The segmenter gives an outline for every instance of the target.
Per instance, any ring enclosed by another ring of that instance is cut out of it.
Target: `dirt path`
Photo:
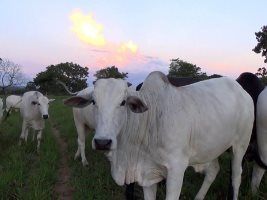
[[[54,187],[54,190],[53,199],[66,200],[71,200],[72,198],[73,189],[70,185],[70,175],[71,175],[69,166],[68,165],[67,146],[66,140],[65,142],[60,136],[60,134],[56,124],[51,123],[51,120],[50,122],[52,125],[52,129],[53,135],[54,135],[59,148],[60,157],[60,161],[59,168],[57,173],[58,179],[57,177],[57,181]]]

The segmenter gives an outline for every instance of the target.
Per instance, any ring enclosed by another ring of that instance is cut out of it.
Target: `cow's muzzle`
[[[110,139],[94,139],[95,147],[96,150],[110,150],[112,142],[112,140]]]
[[[48,115],[43,115],[43,119],[48,119]]]

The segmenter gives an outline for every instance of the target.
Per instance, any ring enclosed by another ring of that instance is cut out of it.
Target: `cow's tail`
[[[56,79],[55,81],[57,81],[55,82],[63,86],[66,91],[71,95],[76,95],[79,93],[77,92],[71,92],[66,85],[66,84],[61,81]]]

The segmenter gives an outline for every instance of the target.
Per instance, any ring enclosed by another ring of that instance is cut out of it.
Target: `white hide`
[[[87,165],[89,163],[88,162],[85,155],[85,143],[86,131],[87,133],[89,129],[95,129],[94,107],[94,106],[90,104],[90,105],[87,106],[83,108],[73,108],[73,114],[74,120],[78,135],[77,141],[78,145],[78,147],[77,151],[75,155],[75,159],[80,156],[81,156],[83,165]],[[93,91],[93,87],[87,87],[87,88],[79,92],[76,96],[84,96],[88,95]]]
[[[200,82],[186,86],[176,88],[168,82],[165,75],[160,72],[152,72],[145,80],[143,86],[139,92],[128,90],[126,82],[122,80],[108,79],[101,79],[96,82],[93,97],[97,114],[96,119],[97,124],[94,139],[112,139],[111,151],[107,154],[111,164],[111,171],[113,179],[120,185],[136,182],[143,186],[145,199],[155,199],[156,183],[166,178],[167,184],[166,200],[179,200],[184,172],[189,165],[200,171],[211,168],[212,179],[204,181],[201,192],[196,198],[203,199],[211,183],[214,179],[218,171],[217,159],[226,149],[233,147],[232,175],[234,194],[233,199],[237,199],[241,178],[241,163],[250,139],[254,117],[254,108],[252,99],[235,80],[227,78],[218,78]],[[137,97],[147,105],[148,109],[145,113],[133,113],[127,101],[126,106],[121,106],[122,101],[127,99],[131,96]]]
[[[256,116],[257,122],[256,126],[257,134],[257,140],[259,156],[265,165],[267,164],[267,88],[265,87],[266,88],[262,91],[258,97],[257,106],[257,118]],[[260,167],[256,164],[254,164],[253,170],[251,188],[252,186],[252,191],[255,193],[259,187],[260,183],[265,171],[264,169]]]
[[[19,109],[20,109],[21,101],[22,97],[17,95],[11,95],[7,97],[6,100],[6,111],[9,111],[10,108]]]
[[[75,155],[74,159],[77,159],[80,155],[84,166],[88,164],[88,162],[85,155],[85,147],[86,133],[90,130],[95,130],[96,125],[95,118],[95,109],[94,105],[90,104],[88,106],[81,108],[73,108],[73,115],[76,128],[78,136],[77,140],[78,148]],[[81,96],[81,97],[90,95],[93,91],[95,87],[88,87],[81,91],[75,96]],[[130,86],[129,89],[134,91],[136,87]]]
[[[49,102],[51,102],[55,100],[53,99],[49,99],[41,93],[36,91],[30,91],[23,94],[21,104],[20,111],[23,121],[22,126],[22,130],[20,138],[20,145],[23,138],[26,142],[27,140],[29,128],[32,128],[33,130],[38,132],[37,137],[37,150],[39,150],[41,137],[42,137],[42,130],[44,129],[45,125],[45,118],[49,118],[48,110],[49,106]]]

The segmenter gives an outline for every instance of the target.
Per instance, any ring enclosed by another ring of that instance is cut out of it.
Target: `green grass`
[[[53,186],[56,180],[56,174],[58,159],[58,153],[57,146],[53,137],[51,134],[51,128],[49,123],[46,123],[46,127],[43,133],[43,138],[40,149],[40,154],[37,154],[36,149],[37,141],[31,141],[32,136],[30,133],[29,135],[27,144],[23,143],[20,147],[18,144],[21,128],[22,121],[18,113],[12,113],[8,119],[0,125],[0,199],[51,199],[53,192]]]
[[[53,194],[53,188],[57,177],[57,173],[59,158],[58,148],[54,138],[51,133],[51,125],[48,120],[43,136],[43,140],[41,143],[40,156],[36,151],[36,141],[32,143],[30,136],[27,144],[23,144],[22,146],[18,146],[18,142],[21,126],[21,120],[18,113],[12,114],[8,120],[0,125],[0,199],[51,199]],[[124,199],[124,188],[116,185],[110,174],[110,165],[103,153],[91,149],[91,141],[94,133],[88,133],[86,141],[86,156],[90,166],[83,167],[80,159],[73,161],[74,155],[77,149],[77,135],[75,126],[73,120],[72,109],[63,105],[62,102],[63,97],[56,97],[56,101],[51,103],[50,112],[50,120],[58,129],[62,138],[67,142],[68,146],[67,154],[68,158],[68,163],[71,170],[71,178],[70,183],[74,190],[72,199],[107,200],[105,199],[117,200]],[[212,185],[205,199],[209,200],[220,199],[226,199],[229,183],[229,174],[231,153],[226,153],[219,159],[221,169],[215,181]],[[204,176],[194,172],[193,168],[188,168],[185,175],[180,199],[194,199],[194,198],[202,183]],[[264,178],[262,182],[259,194],[253,199],[250,190],[251,164],[246,163],[239,195],[239,199],[245,200],[258,199],[258,200],[267,199],[267,184]],[[157,198],[160,200],[165,198],[165,186],[164,183],[159,186]],[[137,199],[143,199],[143,196],[141,187],[136,187]]]
[[[124,199],[123,192],[124,194],[124,188],[117,186],[111,177],[109,164],[102,152],[93,151],[91,147],[91,142],[93,134],[89,133],[87,138],[86,145],[86,156],[89,163],[88,167],[83,167],[80,159],[74,160],[74,155],[77,149],[77,135],[76,130],[73,119],[72,110],[70,107],[67,107],[62,104],[62,99],[65,97],[59,97],[51,106],[50,114],[57,126],[60,132],[62,137],[66,140],[68,144],[69,160],[69,165],[71,169],[72,176],[71,180],[71,184],[75,190],[74,195],[74,199],[104,200],[107,199]]]

